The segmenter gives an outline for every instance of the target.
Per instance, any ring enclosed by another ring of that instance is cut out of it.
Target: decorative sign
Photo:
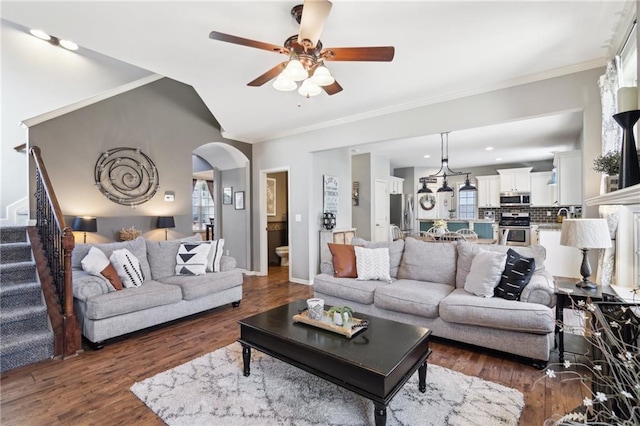
[[[116,203],[133,207],[148,201],[155,195],[159,186],[159,177],[157,169],[152,160],[138,148],[116,148],[104,152],[97,160],[94,172],[95,183],[99,190],[110,200]]]
[[[324,207],[323,211],[333,213],[337,218],[338,208],[339,182],[337,177],[332,176],[324,175],[323,180]]]

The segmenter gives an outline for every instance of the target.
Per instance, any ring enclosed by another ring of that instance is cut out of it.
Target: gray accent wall
[[[175,216],[176,226],[169,234],[175,238],[191,234],[192,153],[195,148],[211,142],[223,142],[240,150],[250,159],[252,146],[223,138],[211,114],[192,87],[166,78],[33,126],[29,130],[29,145],[39,146],[52,183],[64,214],[70,216],[97,216],[100,224],[97,238],[112,239],[120,228],[134,225],[145,234],[153,230],[156,216]],[[140,148],[155,164],[159,174],[160,188],[151,200],[133,208],[110,201],[96,188],[94,180],[94,165],[103,151],[118,147]],[[249,237],[246,231],[250,225],[239,226],[236,219],[250,221],[246,210],[240,213],[232,212],[231,217],[224,217],[232,228],[215,229],[226,239],[226,248],[238,254],[238,266],[247,267]],[[235,176],[250,173],[244,168],[243,172],[231,171],[222,174],[222,182],[228,179],[234,181],[234,190],[247,190],[246,198],[250,200],[247,179]],[[164,191],[174,191],[175,202],[164,202]],[[148,236],[164,240],[164,233],[152,232]],[[32,200],[30,214],[34,217],[34,205]],[[30,188],[34,188],[32,167]]]

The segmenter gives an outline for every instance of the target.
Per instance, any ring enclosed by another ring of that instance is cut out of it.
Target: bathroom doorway
[[[289,204],[288,171],[284,170],[282,171],[270,172],[266,174],[266,211],[267,253],[269,274],[276,273],[281,273],[288,276],[289,262]]]

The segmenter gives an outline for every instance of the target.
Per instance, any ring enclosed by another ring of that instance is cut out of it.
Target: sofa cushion
[[[377,289],[389,284],[379,281],[360,281],[350,278],[344,278],[334,277],[328,274],[319,274],[314,279],[314,292],[324,294],[343,299],[347,301],[351,301],[366,305],[370,305],[374,303],[374,293]]]
[[[389,248],[366,248],[358,246],[355,246],[357,276],[357,280],[379,280],[391,283],[391,279],[388,266],[389,262]]]
[[[357,278],[357,274],[355,250],[353,245],[328,243],[328,247],[332,255],[333,272],[335,277],[352,278]]]
[[[494,289],[500,281],[505,265],[507,258],[507,254],[503,253],[488,251],[479,251],[473,259],[469,274],[467,276],[464,287],[465,291],[481,297],[494,297]]]
[[[440,317],[447,322],[486,327],[529,333],[546,334],[554,331],[555,323],[553,310],[541,304],[509,301],[501,298],[480,298],[460,289],[456,289],[440,302],[439,311]]]
[[[495,245],[480,244],[463,241],[459,241],[456,245],[458,254],[457,259],[457,265],[455,282],[456,288],[463,288],[466,278],[469,273],[473,258],[480,250],[487,250],[504,253],[511,249],[515,250],[518,254],[535,259],[536,266],[535,273],[540,272],[544,270],[544,262],[546,255],[546,251],[542,245],[533,245],[528,247]]]
[[[428,318],[436,318],[440,315],[438,307],[440,302],[444,298],[454,290],[453,286],[433,282],[427,283],[420,281],[402,279],[376,289],[374,299],[375,306],[386,310],[415,315]]]
[[[147,280],[144,284],[139,287],[127,288],[117,292],[112,292],[92,297],[86,300],[86,311],[85,316],[92,320],[97,320],[139,311],[158,306],[168,305],[180,302],[182,299],[182,293],[180,287],[171,285],[164,284],[151,280]]]
[[[396,278],[398,273],[398,269],[402,259],[405,242],[402,240],[398,240],[390,242],[371,242],[355,236],[351,241],[351,245],[361,246],[367,248],[389,248],[389,273],[391,277]]]
[[[445,284],[453,286],[456,281],[456,244],[448,243],[440,243],[424,242],[410,237],[405,239],[405,247],[398,273],[398,279],[407,279]]]
[[[181,289],[183,300],[192,300],[220,292],[224,290],[238,286],[242,284],[243,280],[242,271],[235,269],[230,271],[213,273],[206,273],[205,275],[191,276],[175,276],[165,277],[159,280],[160,282],[177,286]]]
[[[190,275],[188,276],[204,275],[207,269],[208,259],[211,246],[210,242],[182,242],[179,247],[176,257],[176,275]]]
[[[150,266],[151,278],[155,280],[165,277],[175,275],[176,259],[176,255],[181,242],[188,242],[201,241],[201,234],[194,234],[196,235],[176,240],[162,241],[153,241],[145,240],[148,258],[148,262]]]
[[[72,253],[72,268],[77,269],[82,269],[81,261],[88,253],[91,247],[97,247],[104,253],[107,258],[110,258],[113,251],[121,249],[127,249],[140,261],[140,265],[144,276],[148,279],[152,276],[147,258],[147,246],[144,237],[139,237],[134,240],[128,241],[97,244],[76,244]]]
[[[507,252],[507,261],[499,283],[495,290],[495,296],[510,300],[519,300],[521,293],[524,288],[530,281],[535,269],[535,259],[522,256],[510,248]]]
[[[142,271],[140,260],[127,249],[121,249],[113,251],[109,259],[111,263],[114,267],[125,288],[138,287],[148,278]]]

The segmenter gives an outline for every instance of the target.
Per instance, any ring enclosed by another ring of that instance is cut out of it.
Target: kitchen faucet
[[[564,208],[560,208],[557,213],[557,216],[560,216],[562,211],[564,210],[565,211],[565,215],[568,219],[569,215],[569,213],[568,209],[563,207]]]

